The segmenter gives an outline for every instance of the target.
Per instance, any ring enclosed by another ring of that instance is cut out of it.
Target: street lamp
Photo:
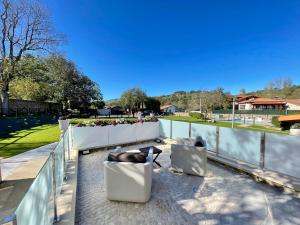
[[[232,111],[232,128],[234,128],[234,124],[235,114],[235,100],[236,100],[234,96],[233,101],[232,105],[233,103]]]

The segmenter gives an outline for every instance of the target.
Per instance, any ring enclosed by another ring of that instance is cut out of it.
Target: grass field
[[[192,117],[178,116],[167,116],[162,118],[165,119],[177,121],[189,122],[202,124],[216,126],[224,127],[228,127],[231,128],[231,123],[229,122],[217,122],[213,123],[211,122],[199,121],[201,120]],[[261,125],[256,125],[244,126],[240,124],[236,123],[234,124],[234,128],[236,128],[246,130],[251,130],[256,131],[274,133],[283,134],[287,134],[290,132],[286,131],[283,131],[279,130],[276,128],[263,126]]]
[[[207,125],[225,127],[231,128],[231,123],[229,122],[214,122],[216,123],[201,121],[198,119],[192,117],[184,116],[166,116],[161,118],[170,120],[188,122],[203,124]],[[286,131],[282,131],[277,128],[273,127],[269,127],[260,125],[254,125],[244,126],[240,124],[236,123],[235,122],[234,127],[235,128],[246,130],[251,130],[256,131],[274,133],[283,134],[287,134],[290,132]],[[71,124],[75,124],[86,121],[105,120],[112,120],[121,119],[119,118],[99,118],[95,119],[79,118],[75,118],[71,120]],[[137,118],[124,118],[132,120]]]
[[[59,140],[60,132],[59,128],[57,124],[53,124],[49,125],[44,125],[35,127],[28,129],[22,130],[6,135],[0,135],[0,157],[7,158],[24,152],[35,148],[55,142]]]

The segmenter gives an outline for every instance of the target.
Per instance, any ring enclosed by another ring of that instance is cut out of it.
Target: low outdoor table
[[[155,163],[160,167],[162,167],[156,160],[158,157],[162,152],[163,151],[158,148],[154,146],[150,146],[148,147],[140,148],[139,150],[142,152],[147,153],[148,155],[150,148],[153,148],[153,155],[156,155],[154,159],[153,160],[154,164]]]

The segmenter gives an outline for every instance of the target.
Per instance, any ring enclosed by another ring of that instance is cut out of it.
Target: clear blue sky
[[[99,83],[105,99],[118,98],[123,91],[132,87],[139,87],[145,90],[147,94],[153,96],[170,93],[181,90],[195,90],[204,89],[209,90],[221,87],[233,93],[238,93],[240,88],[244,88],[248,91],[264,88],[266,83],[270,80],[281,77],[290,77],[296,84],[300,84],[300,0],[279,1],[273,0],[242,0],[230,1],[226,0],[202,1],[164,0],[136,1],[126,0],[122,1],[112,0],[62,0],[58,1],[44,0],[50,9],[53,19],[58,30],[66,34],[68,41],[62,50],[66,56],[74,61],[83,72]]]

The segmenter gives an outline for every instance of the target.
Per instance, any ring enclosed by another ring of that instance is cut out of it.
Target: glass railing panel
[[[62,186],[63,182],[64,172],[64,143],[63,139],[61,139],[56,147],[54,151],[55,163],[55,173],[56,187],[57,193],[58,195],[61,191]]]
[[[159,133],[160,137],[168,138],[172,137],[170,136],[171,134],[171,121],[169,120],[159,119]]]
[[[63,145],[65,156],[66,159],[69,159],[70,150],[69,147],[70,149],[69,137],[70,133],[70,129],[68,128],[65,133],[63,137],[64,141],[63,139],[63,143],[64,147]]]
[[[218,127],[199,124],[192,123],[191,126],[191,137],[194,138],[201,136],[202,139],[205,143],[207,150],[214,151],[216,151],[216,130],[217,128]]]
[[[266,133],[265,148],[265,167],[268,169],[283,173],[295,177],[300,178],[300,137],[287,135],[282,135],[276,134]]]
[[[221,155],[250,163],[258,166],[260,158],[260,152],[261,134],[260,132],[250,131],[220,127],[219,134],[219,151],[220,155]]]
[[[172,121],[172,139],[181,138],[189,138],[189,123],[187,122]]]
[[[49,225],[53,223],[54,209],[53,198],[52,161],[52,157],[50,156],[42,168],[30,187],[28,191],[17,208],[15,212],[17,220],[17,225]]]

